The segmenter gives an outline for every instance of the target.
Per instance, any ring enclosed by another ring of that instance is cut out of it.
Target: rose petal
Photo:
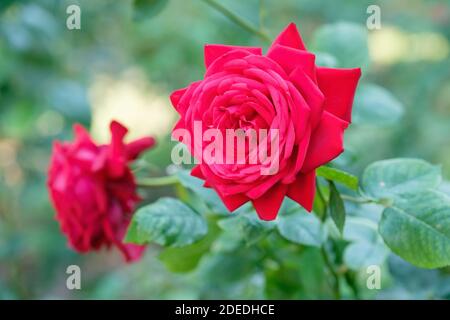
[[[315,192],[315,169],[306,174],[299,174],[294,182],[290,184],[287,192],[287,196],[298,203],[308,211],[310,212],[312,209],[314,200]]]
[[[123,139],[127,132],[127,128],[122,125],[116,121],[112,121],[110,125],[111,137],[111,143],[108,147],[109,152],[108,157],[108,165],[109,173],[114,177],[120,177],[123,173],[126,167],[125,149],[125,145]]]
[[[176,103],[177,104],[173,106],[179,114],[183,116],[188,108],[191,99],[193,94],[196,90],[198,86],[203,82],[202,81],[198,81],[191,83],[186,89],[186,91],[181,91],[177,93],[172,93],[175,94],[171,99],[173,98],[172,103]]]
[[[145,245],[125,244],[118,242],[116,244],[121,251],[124,256],[127,263],[131,263],[136,261],[140,259],[145,251],[146,247]]]
[[[219,196],[227,208],[228,210],[233,211],[235,210],[250,200],[250,199],[243,194],[238,194],[227,196],[222,195],[221,193],[216,190],[216,192]]]
[[[308,150],[309,143],[311,134],[310,133],[311,129],[308,125],[308,131],[307,133],[300,142],[300,143],[297,147],[297,151],[295,155],[295,162],[293,162],[288,174],[283,178],[282,182],[288,184],[292,183],[295,179],[297,174],[300,170],[304,162],[307,150]]]
[[[94,145],[92,139],[91,139],[88,131],[80,124],[77,123],[73,125],[73,129],[75,137],[74,147],[75,149],[82,145],[87,144]]]
[[[304,135],[311,132],[311,109],[303,97],[292,83],[289,83],[289,92],[290,94],[288,98],[289,107],[291,116],[291,120],[294,124],[296,131],[296,143],[300,143],[301,139],[303,139]]]
[[[294,69],[299,67],[312,79],[316,79],[315,70],[315,55],[306,51],[293,48],[277,44],[272,47],[267,56],[276,62],[285,70],[287,74],[291,73]]]
[[[132,142],[126,145],[126,149],[127,157],[128,160],[135,160],[141,153],[147,149],[148,149],[155,145],[155,139],[151,137],[146,137],[139,139]]]
[[[336,158],[343,150],[343,136],[344,130],[348,127],[348,123],[326,111],[322,113],[322,119],[318,126],[312,134],[309,146],[301,172],[306,173]]]
[[[170,100],[174,108],[177,108],[179,102],[182,97],[187,90],[189,88],[181,88],[183,89],[179,89],[172,92],[170,96]]]
[[[247,51],[252,54],[257,55],[262,55],[262,48],[258,47],[235,46],[230,45],[214,44],[208,44],[204,46],[204,58],[206,69],[218,58],[224,54],[230,51],[235,50],[243,50]]]
[[[302,68],[296,68],[289,76],[290,80],[295,86],[298,90],[310,108],[311,112],[311,124],[312,128],[316,127],[320,120],[323,108],[323,104],[325,100],[325,98],[323,94],[318,87],[311,78],[307,76]]]
[[[361,71],[359,68],[355,69],[338,69],[319,67],[317,70],[317,78],[319,87],[325,97],[325,100],[323,108],[329,112],[346,121],[351,123],[351,113],[354,96],[357,85],[361,75]]]
[[[263,220],[274,220],[276,217],[281,206],[283,200],[286,194],[288,187],[287,185],[280,183],[275,186],[268,192],[259,198],[252,201],[254,207],[259,217]]]
[[[306,48],[301,37],[295,24],[296,23],[290,23],[277,37],[273,42],[271,46],[268,51],[269,53],[273,47],[278,44],[293,48],[302,50],[306,50]]]
[[[190,175],[191,173],[191,176],[204,180],[205,180],[205,177],[202,172],[201,167],[202,166],[198,165],[196,166],[192,169]]]

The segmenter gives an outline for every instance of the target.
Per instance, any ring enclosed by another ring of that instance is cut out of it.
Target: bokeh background
[[[71,125],[78,121],[88,126],[97,141],[108,141],[108,123],[114,117],[130,127],[129,139],[149,134],[157,136],[160,144],[141,159],[149,175],[161,175],[171,168],[169,132],[177,116],[169,104],[168,94],[203,76],[203,44],[212,43],[268,46],[263,41],[232,22],[203,1],[161,0],[69,0],[49,0],[27,1],[1,0],[0,5],[0,299],[147,298],[326,298],[310,279],[314,277],[314,261],[307,256],[299,263],[307,266],[296,270],[304,275],[297,287],[291,288],[294,278],[277,283],[267,283],[271,278],[256,272],[251,272],[238,253],[207,258],[195,271],[184,274],[171,273],[157,258],[161,248],[150,246],[143,261],[127,266],[116,251],[78,255],[69,249],[56,221],[47,196],[46,173],[52,140],[72,139]],[[392,157],[419,157],[442,166],[444,177],[450,178],[450,0],[422,0],[317,0],[249,1],[225,0],[222,4],[273,37],[291,21],[297,23],[308,47],[321,53],[318,58],[324,65],[363,66],[364,79],[376,84],[363,87],[358,93],[355,104],[355,122],[346,136],[346,153],[337,160],[338,164],[358,175],[369,162]],[[406,299],[450,298],[450,278],[448,270],[420,270],[395,257],[390,257],[388,263],[389,275],[381,290],[370,293],[369,298]],[[80,265],[82,272],[82,290],[69,291],[66,287],[66,267],[72,264]],[[75,3],[81,7],[81,30],[67,30],[66,7]],[[366,29],[367,7],[373,3],[381,7],[381,30]],[[149,202],[173,191],[164,189],[145,194]],[[450,188],[444,183],[443,190],[450,193]]]

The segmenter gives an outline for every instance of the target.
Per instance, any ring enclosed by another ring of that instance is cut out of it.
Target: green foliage
[[[183,273],[191,271],[195,269],[203,256],[211,249],[211,246],[217,237],[219,230],[214,222],[213,222],[208,225],[208,234],[200,240],[190,245],[179,247],[167,247],[160,253],[159,258],[170,271]]]
[[[237,233],[239,237],[243,239],[246,245],[251,245],[256,243],[260,240],[266,237],[269,232],[274,228],[274,222],[270,221],[266,221],[260,220],[255,211],[253,211],[249,213],[242,213],[232,217],[220,220],[218,224],[223,230]]]
[[[355,96],[352,118],[353,122],[357,124],[366,124],[379,126],[381,127],[391,125],[398,123],[404,112],[402,104],[386,89],[373,84],[361,84],[359,87]]]
[[[279,217],[277,227],[280,234],[286,239],[295,243],[304,245],[320,247],[323,244],[327,237],[327,233],[321,221],[313,214],[308,212],[299,206],[298,208]]]
[[[387,257],[389,252],[377,231],[377,225],[371,220],[365,218],[349,217],[344,230],[343,238],[351,243],[345,248],[343,260],[345,265],[354,270],[358,270],[373,265],[377,265],[381,266]]]
[[[417,159],[391,159],[376,162],[367,167],[363,175],[361,183],[364,193],[376,199],[387,198],[402,194],[419,192],[427,189],[437,187],[441,180],[440,167],[431,165],[425,161]]]
[[[204,42],[268,47],[258,37],[247,32],[201,1],[139,0],[130,1],[76,0],[82,9],[81,30],[67,30],[65,9],[72,1],[41,0],[36,2],[3,0],[0,4],[0,195],[0,299],[122,298],[177,299],[330,299],[336,296],[331,271],[321,255],[324,247],[338,276],[341,296],[346,299],[450,299],[448,181],[450,176],[449,117],[450,61],[446,53],[450,40],[449,28],[439,15],[425,16],[423,12],[435,12],[444,1],[401,4],[390,0],[383,3],[382,30],[368,32],[364,23],[367,4],[359,1],[312,0],[264,1],[223,1],[223,5],[273,37],[290,21],[297,23],[307,46],[316,56],[316,64],[329,67],[363,67],[363,81],[357,91],[353,108],[353,123],[345,134],[345,153],[333,162],[332,166],[317,169],[324,200],[316,195],[313,213],[308,213],[286,198],[276,222],[261,222],[249,205],[230,215],[214,190],[203,187],[203,182],[183,171],[176,174],[181,182],[171,187],[138,190],[145,203],[154,203],[141,208],[130,227],[128,237],[140,243],[159,243],[165,247],[150,245],[141,262],[125,267],[119,255],[112,251],[79,255],[69,248],[55,220],[45,187],[46,173],[52,140],[71,138],[71,125],[78,120],[88,127],[97,127],[99,104],[94,98],[99,79],[108,78],[129,87],[133,72],[138,72],[151,96],[145,101],[164,101],[152,115],[130,124],[131,134],[135,135],[160,124],[161,115],[170,108],[167,97],[171,91],[201,77],[204,72],[202,49]],[[166,129],[158,129],[158,147],[144,156],[147,166],[139,169],[138,176],[162,176],[173,169],[170,157],[169,124]],[[64,269],[71,264],[81,265],[83,272],[83,290],[64,291]],[[373,264],[382,266],[382,289],[366,290],[366,267]],[[133,92],[127,92],[123,120],[132,118]],[[407,156],[442,164],[442,185],[440,168],[422,160],[396,159],[370,163],[380,159]],[[116,94],[110,100],[122,101],[124,92],[111,89]],[[339,196],[345,203],[345,224],[343,218]],[[333,181],[337,188],[328,188],[323,179]],[[174,195],[178,200],[155,200]],[[344,226],[340,235],[335,224]]]
[[[329,212],[332,219],[340,232],[342,233],[344,228],[345,223],[346,215],[345,207],[342,199],[336,187],[332,181],[330,181],[329,186],[330,190],[329,203]]]
[[[450,201],[446,195],[432,189],[436,188],[441,181],[440,167],[432,165],[422,160],[414,159],[392,159],[376,162],[366,168],[362,180],[362,188],[367,195],[379,201],[387,207],[382,214],[379,229],[381,236],[392,251],[412,264],[425,268],[436,268],[450,265]]]
[[[437,191],[428,190],[417,194],[412,194],[404,195],[396,199],[393,206],[385,209],[380,222],[380,232],[387,245],[398,255],[417,266],[425,268],[437,268],[450,265],[450,199],[445,195]]]
[[[355,176],[347,172],[334,168],[326,166],[321,166],[323,167],[319,167],[316,171],[316,175],[335,182],[342,184],[351,189],[356,190],[358,189],[358,178]]]
[[[160,13],[160,11],[164,9],[167,5],[169,0],[134,0],[134,14],[135,18],[139,20],[148,19]]]
[[[322,26],[315,32],[313,44],[313,49],[316,51],[329,53],[337,59],[339,67],[349,68],[362,67],[366,68],[369,64],[369,55],[367,39],[367,29],[361,25],[344,22],[338,22],[338,23]]]
[[[331,292],[328,284],[323,261],[319,248],[315,247],[309,246],[297,251],[290,251],[287,246],[281,246],[277,252],[274,259],[265,269],[265,277],[266,281],[265,292],[267,298],[272,299],[278,298],[287,299],[321,299],[330,296]]]
[[[191,176],[189,170],[180,170],[177,174],[181,184],[186,188],[192,191],[214,211],[214,212],[219,213],[228,212],[228,211],[221,200],[217,194],[213,189],[203,187],[204,181],[195,177]]]
[[[177,199],[169,198],[161,198],[152,204],[140,208],[134,215],[127,234],[125,238],[126,242],[141,244],[153,242],[163,245],[178,247],[189,245],[205,236],[207,232],[207,224],[204,218]]]

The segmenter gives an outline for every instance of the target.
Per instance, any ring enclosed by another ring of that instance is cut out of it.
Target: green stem
[[[345,200],[360,204],[377,204],[386,207],[391,207],[393,204],[391,199],[385,198],[379,199],[359,198],[341,194],[341,199]]]
[[[318,195],[320,199],[324,204],[326,206],[327,206],[327,202],[323,193],[320,187],[320,185],[318,180],[316,177],[316,186]]]
[[[328,204],[322,191],[320,187],[319,179],[317,177],[316,180],[316,187],[318,196],[320,200],[324,207],[323,211],[320,216],[321,221],[325,221],[326,220],[327,212],[326,213]]]
[[[264,9],[264,0],[259,0],[259,17],[258,15],[259,21],[259,28],[260,30],[264,30],[264,21],[266,13]]]
[[[333,284],[333,292],[335,299],[339,300],[341,299],[339,277],[332,264],[329,258],[324,246],[322,245],[321,249],[321,253],[326,266],[333,278],[334,283]]]
[[[356,203],[362,204],[373,203],[377,203],[376,201],[369,199],[363,198],[359,198],[346,195],[342,194],[341,193],[341,198],[344,200],[350,201]]]
[[[171,175],[173,176],[156,177],[148,178],[142,178],[137,181],[137,185],[140,187],[159,187],[173,185],[179,183],[179,178],[175,175]]]
[[[355,275],[351,272],[347,270],[344,275],[346,280],[353,292],[355,299],[360,299],[359,290],[358,286],[355,280]]]
[[[221,13],[233,22],[249,32],[257,36],[263,40],[269,43],[271,42],[271,38],[264,32],[258,29],[245,20],[243,19],[215,0],[202,0],[206,3]]]
[[[325,248],[325,244],[324,243],[321,247],[321,253],[326,267],[333,278],[333,284],[332,286],[333,292],[335,299],[339,300],[341,299],[340,288],[339,276],[335,269],[335,268],[333,264],[330,260],[328,256],[328,254]],[[327,203],[320,187],[319,181],[320,180],[316,179],[316,185],[317,193],[319,197],[324,204],[324,214],[322,218],[324,218],[321,220],[325,221],[327,216],[328,203]]]

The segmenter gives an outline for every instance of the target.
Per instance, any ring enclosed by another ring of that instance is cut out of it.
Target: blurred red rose
[[[307,50],[295,25],[291,23],[273,42],[265,56],[260,48],[222,45],[206,45],[204,50],[206,70],[204,79],[172,93],[171,102],[181,117],[174,129],[174,137],[179,138],[175,131],[182,128],[195,135],[194,127],[201,121],[200,132],[214,128],[223,131],[227,129],[277,129],[279,136],[278,151],[279,165],[275,174],[261,175],[261,169],[268,163],[242,164],[205,163],[205,155],[196,151],[198,144],[203,151],[210,141],[184,141],[191,153],[202,162],[192,170],[192,175],[205,180],[205,186],[214,188],[229,210],[233,211],[246,202],[251,201],[260,217],[265,220],[275,219],[284,197],[288,196],[310,211],[312,207],[315,193],[315,169],[337,157],[343,150],[343,134],[350,122],[354,95],[361,73],[360,69],[338,69],[315,66],[315,56]],[[245,150],[247,161],[250,155],[249,150]]]
[[[136,185],[134,177],[129,167],[129,162],[137,158],[140,153],[154,145],[154,139],[150,137],[143,138],[127,144],[122,141],[128,130],[116,121],[110,123],[111,136],[111,143],[106,145],[97,145],[91,139],[88,132],[79,123],[74,126],[75,142],[55,142],[50,162],[48,181],[48,186],[52,202],[57,213],[56,218],[59,222],[63,233],[67,236],[70,246],[78,252],[85,252],[106,247],[116,246],[122,253],[128,262],[139,259],[145,247],[122,242],[136,204],[139,200],[136,190]]]

